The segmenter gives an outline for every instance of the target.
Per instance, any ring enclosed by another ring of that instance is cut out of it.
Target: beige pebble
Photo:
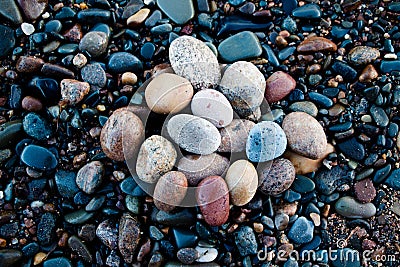
[[[137,74],[135,74],[131,72],[126,72],[122,74],[121,80],[123,85],[132,85],[136,84],[138,79],[136,75]]]
[[[40,264],[47,258],[47,254],[43,252],[38,252],[34,257],[34,263],[33,263],[35,266]]]
[[[150,13],[150,9],[146,8],[143,8],[131,16],[127,19],[127,25],[130,27],[136,27],[142,24],[146,19]]]
[[[86,56],[80,53],[78,53],[78,54],[74,56],[73,61],[73,65],[76,67],[80,69],[81,68],[87,64],[87,60]]]

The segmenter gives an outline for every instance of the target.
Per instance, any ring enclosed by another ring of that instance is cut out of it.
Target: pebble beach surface
[[[400,218],[400,135],[399,131],[400,79],[400,3],[390,1],[202,0],[0,0],[0,266],[82,267],[87,266],[269,266],[300,267],[378,266],[397,267],[399,262]],[[359,253],[360,257],[333,257],[327,251]],[[313,258],[291,257],[305,251],[313,252]],[[370,258],[361,256],[366,251]]]

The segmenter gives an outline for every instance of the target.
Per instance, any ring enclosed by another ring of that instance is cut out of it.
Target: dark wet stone
[[[290,15],[295,8],[297,8],[298,4],[297,0],[283,0],[282,3],[283,10],[284,10],[287,15]]]
[[[195,1],[197,2],[197,8],[199,12],[207,12],[207,14],[210,10],[210,9],[209,5],[208,0],[199,0]]]
[[[33,257],[36,253],[38,253],[40,248],[38,243],[34,242],[33,242],[24,246],[21,250],[24,256],[24,257],[29,258]]]
[[[385,181],[384,184],[385,184],[392,188],[396,190],[400,190],[400,169],[396,169],[394,170],[393,170]]]
[[[86,33],[81,40],[79,44],[79,49],[82,51],[86,51],[91,57],[95,58],[100,56],[106,52],[108,43],[108,38],[106,33],[97,31],[92,31],[87,33]]]
[[[305,193],[312,192],[315,188],[315,183],[309,178],[305,176],[301,175],[296,175],[296,177],[294,181],[291,186],[291,189],[297,192],[301,193]]]
[[[325,169],[321,171],[316,175],[315,182],[317,189],[322,193],[326,195],[329,195],[333,193],[336,189],[336,188],[350,180],[354,179],[354,172],[352,171],[350,172],[338,166],[334,166],[331,170]]]
[[[300,7],[298,7],[292,11],[292,16],[296,18],[302,19],[306,19],[310,20],[315,19],[320,19],[321,17],[321,10],[319,6],[315,4],[307,4]]]
[[[110,71],[116,73],[121,73],[130,71],[133,72],[137,72],[142,71],[143,67],[142,63],[138,58],[131,54],[126,52],[118,52],[113,54],[112,54],[109,59],[108,64],[107,66]]]
[[[58,53],[64,55],[72,54],[76,52],[77,51],[79,46],[76,44],[67,44],[60,46],[57,50]],[[66,77],[72,78],[75,76],[71,75],[73,76],[68,75],[70,76],[63,76]]]
[[[359,258],[360,257],[354,256],[356,257],[351,256],[347,257],[342,255],[358,255],[359,253],[358,251],[348,248],[343,248],[345,249],[340,249],[336,250],[334,254],[332,254],[332,266],[335,267],[360,267],[361,265]]]
[[[192,0],[157,0],[157,4],[160,9],[173,21],[178,24],[184,24],[194,17],[194,8]]]
[[[60,90],[58,82],[56,80],[48,78],[41,78],[35,77],[37,78],[33,78],[29,83],[28,86],[31,90],[34,96],[35,96],[45,101],[45,103],[51,104],[56,103],[59,101],[60,97]]]
[[[337,201],[335,205],[336,212],[343,216],[347,218],[369,218],[375,215],[376,213],[376,207],[371,203],[365,203],[363,204],[357,201],[352,197],[348,196],[344,196]]]
[[[285,48],[280,51],[279,50],[278,57],[280,61],[282,61],[288,58],[292,55],[293,55],[294,51],[296,51],[296,47],[287,47]]]
[[[122,15],[122,19],[126,19],[133,15],[143,7],[144,5],[142,0],[130,0],[126,6],[125,5],[124,10]]]
[[[343,62],[339,61],[335,61],[332,66],[332,68],[336,73],[340,74],[343,78],[345,80],[350,82],[355,80],[357,77],[357,71],[347,64]]]
[[[154,226],[150,226],[149,229],[149,235],[151,239],[159,241],[160,240],[164,238],[164,234],[156,227]]]
[[[350,51],[348,55],[349,60],[355,65],[364,65],[373,62],[380,57],[380,53],[378,49],[372,47],[364,46],[358,46],[350,50]]]
[[[103,243],[105,245],[111,249],[114,250],[117,248],[118,244],[118,228],[116,227],[116,223],[113,222],[109,220],[105,220],[99,224],[96,230],[96,235]]]
[[[76,193],[73,200],[76,205],[86,205],[90,202],[91,198],[90,196],[81,191],[80,191]]]
[[[58,65],[47,63],[45,63],[42,67],[41,71],[44,75],[52,77],[57,77],[58,79],[67,78],[74,78],[74,72],[68,69]]]
[[[223,60],[230,62],[256,57],[262,55],[262,49],[260,45],[259,41],[257,37],[254,33],[248,31],[244,31],[234,35],[222,41],[218,47],[218,51]]]
[[[370,113],[372,117],[376,123],[379,127],[386,127],[389,123],[389,119],[387,115],[383,109],[382,108],[375,105],[372,105],[370,109]]]
[[[62,20],[62,21],[67,20],[71,20],[75,18],[76,13],[72,8],[68,7],[64,7],[55,15],[55,19]]]
[[[12,222],[14,223],[9,223],[5,224],[0,227],[0,236],[4,237],[5,238],[12,238],[16,236],[18,232],[19,229],[18,224],[17,222]]]
[[[316,105],[321,107],[324,108],[329,108],[333,106],[333,101],[329,98],[319,93],[315,92],[309,92],[308,97],[309,95],[310,100],[316,104]]]
[[[29,201],[38,200],[42,200],[43,198],[42,194],[43,194],[47,181],[46,179],[35,179],[30,182],[29,181],[28,187],[29,193],[27,198]]]
[[[95,214],[96,213],[89,213],[82,209],[83,210],[79,210],[66,214],[64,217],[65,221],[71,224],[83,224],[92,218]]]
[[[380,88],[377,86],[373,86],[375,87],[370,87],[363,90],[363,94],[364,94],[367,100],[372,102],[375,101],[378,96],[380,92]]]
[[[71,236],[68,240],[68,245],[74,253],[75,253],[86,262],[91,263],[92,261],[92,256],[90,252],[84,243],[76,236]]]
[[[352,128],[353,125],[352,122],[346,122],[342,123],[333,125],[328,128],[330,130],[328,131],[335,132],[344,132]]]
[[[59,258],[54,258],[45,260],[43,263],[43,267],[55,267],[53,266],[62,267],[71,267],[73,266],[70,261],[66,258],[62,257],[57,257]]]
[[[266,54],[268,60],[270,64],[274,66],[275,67],[279,66],[280,63],[279,62],[274,52],[270,46],[266,44],[263,44],[262,47]]]
[[[23,122],[23,128],[26,133],[30,136],[37,140],[41,140],[42,141],[47,140],[52,136],[53,132],[50,124],[44,118],[37,114],[32,112],[33,113],[29,113],[24,117]]]
[[[57,166],[58,162],[54,154],[47,149],[36,145],[27,145],[29,146],[25,147],[21,155],[21,161],[30,167],[31,167],[35,169],[44,171],[47,170],[51,170],[55,168]]]
[[[22,258],[22,254],[19,250],[13,249],[1,249],[0,252],[0,266],[5,267],[9,267],[16,266],[15,264]]]
[[[14,48],[15,44],[15,41],[14,30],[6,26],[0,25],[0,58],[5,56],[9,54]]]
[[[297,24],[295,20],[289,16],[283,20],[282,25],[281,25],[283,29],[285,29],[291,33],[296,33],[297,31]]]
[[[238,6],[244,3],[246,1],[244,0],[228,0],[229,4],[233,5],[234,6]]]
[[[89,212],[99,210],[105,202],[106,198],[104,195],[99,195],[101,196],[96,196],[93,198],[91,200],[87,205],[85,208],[85,210]]]
[[[193,235],[193,231],[181,228],[173,228],[172,231],[175,241],[175,243],[178,249],[180,249],[186,247],[191,247],[195,246],[196,243],[198,238],[194,233]]]
[[[97,188],[101,183],[103,178],[104,172],[104,167],[102,163],[98,161],[94,161],[87,164],[80,169],[77,174],[76,179],[76,183],[79,188],[83,191],[88,194],[90,194],[94,193]]]
[[[137,247],[140,241],[140,236],[141,232],[140,225],[136,218],[129,214],[130,213],[126,213],[120,218],[119,229],[118,248],[126,263],[132,263],[134,258],[134,254]]]
[[[290,229],[288,235],[289,239],[290,239],[297,244],[302,244],[310,242],[313,238],[314,226],[312,222],[308,220],[304,217],[299,217],[294,223]]]
[[[145,22],[145,26],[151,28],[149,27],[154,27],[162,18],[162,14],[159,10],[155,10],[146,20]]]
[[[50,20],[45,24],[45,28],[44,31],[50,33],[50,32],[54,32],[59,33],[61,31],[62,27],[62,23],[58,20]]]
[[[398,124],[394,123],[395,122],[390,122],[389,124],[388,131],[388,135],[389,137],[393,137],[397,136],[399,131],[399,127]]]
[[[2,17],[10,22],[14,24],[20,24],[23,22],[22,17],[16,4],[14,0],[9,0],[11,1],[1,1],[0,4],[0,17]]]
[[[358,142],[356,138],[352,138],[348,140],[338,144],[338,148],[342,151],[344,155],[348,157],[357,161],[360,161],[364,159],[365,155],[365,150],[364,146],[360,143]]]
[[[9,102],[10,108],[15,109],[19,109],[21,108],[22,98],[22,90],[20,86],[15,84],[14,83],[11,87],[9,99]],[[0,146],[1,148],[1,144]]]
[[[254,13],[256,8],[255,4],[251,2],[248,2],[246,3],[240,7],[239,6],[239,11],[245,14],[249,14],[250,15]]]
[[[82,80],[89,83],[91,85],[93,85],[97,87],[102,88],[106,86],[107,79],[105,71],[99,63],[91,63],[93,64],[88,64],[84,66],[81,70],[81,72]]]
[[[184,209],[180,211],[175,213],[168,213],[163,211],[159,211],[156,216],[156,221],[161,224],[165,225],[176,226],[186,226],[191,225],[196,222],[195,221],[195,215],[188,209]]]
[[[13,121],[5,123],[1,125],[0,126],[0,149],[2,149],[8,147],[13,143],[20,140],[22,138],[23,132],[23,127],[21,121],[17,120],[19,121]]]
[[[148,60],[152,58],[154,54],[156,48],[154,44],[150,42],[146,42],[142,47],[140,53],[143,58]]]
[[[177,257],[179,260],[181,262],[185,264],[191,264],[197,259],[200,257],[199,253],[196,249],[192,248],[181,248],[177,253]]]
[[[159,25],[154,27],[150,30],[153,35],[161,35],[169,33],[172,31],[172,25],[168,23],[164,23],[166,24]]]
[[[54,214],[50,213],[44,213],[41,218],[39,223],[37,227],[37,236],[39,244],[43,246],[47,246],[51,244],[54,240],[55,236],[56,224],[56,217]]]
[[[331,33],[333,38],[336,39],[342,39],[349,31],[349,29],[343,28],[339,26],[336,25],[332,27],[332,29]]]
[[[235,243],[239,252],[241,256],[253,255],[257,253],[257,243],[253,229],[248,226],[242,226],[234,233],[235,239]]]
[[[73,172],[66,171],[62,170],[58,170],[56,174],[55,175],[55,180],[58,190],[61,195],[62,196],[66,198],[73,198],[75,194],[79,191],[79,189],[76,184],[75,180],[77,175]]]
[[[255,31],[260,30],[264,30],[269,27],[273,24],[271,22],[265,23],[259,23],[246,19],[241,18],[243,17],[235,16],[228,16],[224,18],[223,18],[220,23],[220,28],[217,35],[220,36],[220,35],[235,32],[246,30],[253,30]]]
[[[78,21],[81,22],[89,24],[104,23],[108,23],[111,19],[111,12],[107,10],[105,10],[94,8],[90,8],[88,9],[82,10],[78,12],[77,17]]]
[[[380,67],[380,70],[384,73],[391,73],[393,71],[400,71],[400,60],[396,60],[392,61],[382,60]]]
[[[387,164],[386,166],[376,171],[376,172],[373,178],[373,182],[379,184],[387,178],[390,173],[390,172],[392,168],[390,164]]]

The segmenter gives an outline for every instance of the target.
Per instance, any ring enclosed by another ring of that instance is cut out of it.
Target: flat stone
[[[37,235],[39,244],[43,246],[47,246],[51,245],[55,238],[56,222],[56,217],[54,214],[50,213],[44,213],[41,218],[37,227]]]
[[[318,113],[318,109],[315,104],[309,101],[304,101],[300,102],[296,102],[290,105],[289,108],[291,111],[296,112],[304,112],[312,116],[312,117],[316,117]]]
[[[307,4],[300,7],[295,8],[292,12],[292,16],[296,18],[308,20],[320,19],[321,17],[321,10],[319,6],[315,4]]]
[[[96,235],[102,242],[105,245],[112,250],[116,249],[118,245],[118,228],[116,227],[116,223],[115,223],[110,220],[105,220],[98,225],[96,231]]]
[[[362,265],[360,261],[360,257],[354,256],[345,257],[347,256],[340,256],[343,255],[357,255],[359,252],[356,250],[349,248],[340,248],[342,249],[337,249],[335,253],[332,254],[332,266],[335,267],[358,267],[362,266]]]
[[[386,113],[382,108],[375,105],[372,105],[370,109],[370,113],[376,124],[380,127],[386,127],[389,123],[389,119]]]
[[[92,31],[87,33],[86,33],[81,40],[79,44],[79,48],[81,51],[85,51],[91,55],[94,58],[101,56],[102,54],[106,52],[107,47],[108,43],[108,36],[103,32],[96,31]]]
[[[64,216],[64,220],[69,223],[72,224],[76,225],[83,224],[92,218],[95,214],[96,213],[91,213],[87,212],[83,209],[75,211],[74,211],[65,215]]]
[[[277,71],[272,74],[266,81],[265,97],[269,103],[273,103],[281,100],[288,95],[291,91],[295,89],[296,85],[296,81],[288,74],[284,72],[280,71]]]
[[[256,35],[249,31],[244,31],[227,38],[219,44],[218,49],[219,54],[224,61],[229,62],[233,62],[241,60],[246,59],[257,57],[262,54],[262,49],[259,41]]]
[[[184,24],[194,17],[195,12],[192,0],[157,0],[157,4],[160,9],[173,21],[178,24]]]
[[[363,204],[358,202],[354,198],[349,196],[346,196],[341,198],[336,202],[335,207],[336,211],[341,215],[347,218],[355,219],[360,218],[369,218],[375,215],[376,213],[376,209],[375,205],[371,203],[367,203]]]
[[[256,170],[252,164],[246,160],[238,160],[233,163],[229,168],[226,174],[225,178],[229,191],[231,199],[233,205],[238,206],[243,206],[250,202],[250,201],[254,196],[257,190],[258,184],[258,175]]]
[[[51,267],[55,266],[60,267],[71,267],[73,266],[69,259],[62,257],[58,257],[56,258],[48,259],[43,262],[43,267]]]
[[[134,260],[134,255],[135,251],[139,244],[141,232],[140,225],[136,218],[129,214],[130,213],[126,213],[122,215],[119,224],[119,230],[118,247],[121,254],[126,263],[132,263]]]
[[[48,0],[17,0],[19,5],[24,13],[27,19],[32,21],[37,19],[43,13],[47,6],[48,2]]]
[[[90,8],[88,9],[82,10],[78,12],[77,17],[78,21],[84,23],[88,24],[107,23],[111,20],[111,13],[109,10],[105,10],[96,8]]]
[[[92,256],[86,245],[76,236],[71,236],[68,240],[68,245],[73,252],[75,253],[86,262],[91,263],[93,259],[92,260]]]
[[[392,188],[396,190],[400,190],[400,169],[396,169],[394,170],[393,170],[384,182],[384,184],[385,184]]]
[[[131,16],[127,19],[127,25],[130,27],[137,27],[141,25],[146,19],[150,13],[150,9],[146,8],[143,8]]]
[[[336,44],[331,41],[330,40],[323,37],[319,37],[315,36],[313,37],[307,38],[298,45],[297,50],[299,53],[303,53],[305,54],[309,53],[324,52],[334,52],[338,49],[337,48]]]
[[[338,187],[346,182],[345,177],[349,176],[354,178],[354,172],[349,172],[339,166],[336,166],[331,169],[324,169],[317,173],[315,181],[318,191],[326,195],[331,195]]]
[[[283,0],[282,3],[283,10],[284,10],[287,15],[290,15],[295,8],[297,8],[298,4],[298,1],[296,0]]]
[[[163,211],[159,211],[156,215],[155,221],[161,224],[171,226],[188,226],[193,225],[196,221],[195,216],[190,209],[181,209],[180,211],[173,213],[168,213]]]
[[[20,120],[16,120],[18,121],[13,121],[4,123],[0,125],[0,149],[5,148],[9,146],[13,143],[21,138],[24,132],[23,130],[23,126]]]
[[[30,73],[39,72],[44,64],[45,63],[42,58],[38,58],[31,56],[21,56],[18,60],[16,66],[16,70],[19,72],[26,73]]]
[[[13,249],[1,249],[0,252],[0,265],[3,267],[10,267],[15,266],[16,263],[22,258],[22,254],[19,250]]]
[[[144,5],[143,1],[141,0],[130,0],[126,5],[124,8],[122,16],[122,19],[126,19],[128,18],[140,10]]]
[[[43,74],[50,77],[65,78],[74,78],[75,76],[74,72],[66,68],[59,65],[47,63],[44,63],[41,70],[42,74]]]
[[[344,79],[345,80],[350,82],[355,80],[357,77],[357,71],[353,68],[347,64],[341,61],[335,61],[332,65],[332,69],[337,73],[341,75]]]
[[[135,56],[127,52],[117,52],[110,55],[107,66],[108,70],[114,73],[135,72],[140,72],[143,68],[142,62]]]
[[[348,157],[357,161],[359,161],[363,160],[366,154],[364,146],[355,138],[352,138],[340,143],[338,143],[337,147],[338,147],[340,151],[342,151],[344,155]]]
[[[106,86],[107,79],[106,74],[104,70],[99,63],[91,63],[93,64],[88,64],[84,66],[81,70],[81,74],[82,80],[92,85],[97,87],[102,88]]]
[[[221,19],[220,23],[220,28],[217,34],[219,36],[221,36],[230,33],[246,30],[250,30],[255,32],[264,30],[267,28],[271,27],[272,23],[272,22],[263,23],[259,23],[255,22],[252,20],[243,18],[242,16],[237,16],[233,15],[231,16],[227,16]]]
[[[357,46],[350,50],[350,51],[348,55],[348,60],[355,65],[364,65],[375,62],[375,60],[379,58],[380,57],[380,53],[378,49],[372,47],[364,46]]]
[[[79,188],[83,191],[88,194],[90,194],[94,193],[97,188],[101,183],[103,178],[104,172],[104,167],[102,163],[98,161],[93,161],[83,166],[78,172],[76,178],[76,183]]]
[[[73,198],[75,194],[79,191],[79,189],[76,184],[75,179],[76,181],[76,174],[73,172],[62,170],[58,170],[55,175],[55,181],[57,186],[58,192],[59,190],[60,195],[66,198]]]
[[[24,148],[24,149],[21,155],[21,161],[25,164],[35,169],[43,171],[50,170],[54,169],[57,166],[58,162],[54,154],[47,149],[36,145],[29,145]]]
[[[304,217],[299,217],[294,223],[291,227],[288,234],[288,238],[297,244],[304,244],[310,242],[313,238],[314,227],[313,223]]]
[[[192,247],[195,245],[198,238],[193,232],[187,229],[181,228],[173,228],[172,231],[173,237],[174,237],[177,248],[179,249],[187,247]]]
[[[391,73],[393,71],[400,71],[400,60],[396,60],[392,61],[382,60],[380,66],[380,68],[381,72],[386,73]]]
[[[14,30],[6,26],[0,25],[0,57],[3,57],[8,55],[13,49],[15,45],[15,39]]]
[[[21,14],[14,0],[9,0],[11,1],[1,1],[0,4],[0,16],[4,18],[14,24],[21,24],[23,21]]]
[[[161,176],[156,185],[154,191],[153,197],[155,206],[159,209],[167,212],[171,211],[180,205],[186,195],[188,184],[187,180],[185,176],[182,172],[175,171],[171,171]]]
[[[43,106],[40,100],[36,98],[29,96],[25,96],[27,97],[24,97],[21,104],[22,108],[28,111],[34,112],[38,112],[38,111],[42,110]]]
[[[234,119],[229,125],[225,127],[220,130],[221,138],[221,144],[219,148],[218,147],[218,152],[240,152],[245,151],[246,145],[246,141],[251,129],[255,126],[255,123],[251,121],[242,119]]]
[[[249,255],[253,255],[257,253],[257,243],[253,229],[248,226],[241,226],[234,234],[236,246],[239,252],[242,257]]]
[[[295,169],[293,165],[289,160],[280,158],[282,159],[277,159],[272,162],[268,162],[264,164],[259,168],[260,190],[262,192],[265,194],[275,196],[280,194],[287,190],[291,185],[295,179]]]

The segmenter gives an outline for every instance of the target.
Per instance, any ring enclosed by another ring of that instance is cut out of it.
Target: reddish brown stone
[[[298,53],[306,53],[325,52],[334,52],[338,49],[337,48],[336,44],[329,40],[323,37],[315,37],[317,36],[308,38],[301,42],[297,48]]]
[[[379,76],[378,72],[376,70],[373,65],[369,64],[371,65],[367,65],[363,70],[360,76],[359,77],[359,81],[364,83],[365,82],[370,82],[375,79]]]
[[[274,196],[280,194],[285,191],[290,187],[293,182],[295,178],[295,169],[293,165],[289,160],[280,158],[282,159],[273,160],[272,164],[269,162],[265,163],[262,167],[259,174],[259,178],[261,182],[260,191],[266,194]]]
[[[119,229],[118,247],[121,254],[126,263],[132,263],[134,258],[135,251],[140,241],[140,234],[141,232],[139,223],[135,217],[128,213],[126,213],[120,218]]]
[[[36,111],[40,111],[43,107],[41,101],[31,96],[26,96],[22,101],[22,108],[26,110],[35,112]]]
[[[160,177],[159,181],[157,183],[155,188],[153,197],[155,206],[159,209],[167,212],[171,211],[180,204],[186,195],[188,184],[188,182],[185,176],[182,172],[175,171],[171,171]]]
[[[47,63],[45,63],[42,67],[41,71],[44,75],[53,77],[62,78],[74,78],[74,72],[64,67],[58,65]]]
[[[30,56],[21,56],[18,60],[16,66],[16,70],[19,72],[26,73],[39,72],[44,64],[45,62],[40,58],[38,58]]]
[[[36,20],[44,11],[47,6],[48,2],[48,0],[18,0],[18,4],[19,4],[27,19],[30,20]]]
[[[205,220],[210,226],[220,226],[226,222],[229,216],[229,195],[228,188],[223,178],[219,176],[210,176],[201,181],[196,189],[196,199]]]
[[[354,192],[357,199],[358,200],[363,203],[368,203],[372,201],[375,197],[376,195],[376,190],[371,179],[365,179],[355,183],[354,188]]]
[[[266,85],[265,96],[267,100],[269,103],[273,103],[283,99],[286,96],[293,90],[294,90],[296,85],[296,81],[288,74],[284,72],[280,71],[278,71],[274,73],[266,80]]]
[[[64,37],[65,37],[70,41],[74,42],[78,42],[82,39],[83,35],[82,29],[80,24],[75,24],[75,25],[64,33]]]

